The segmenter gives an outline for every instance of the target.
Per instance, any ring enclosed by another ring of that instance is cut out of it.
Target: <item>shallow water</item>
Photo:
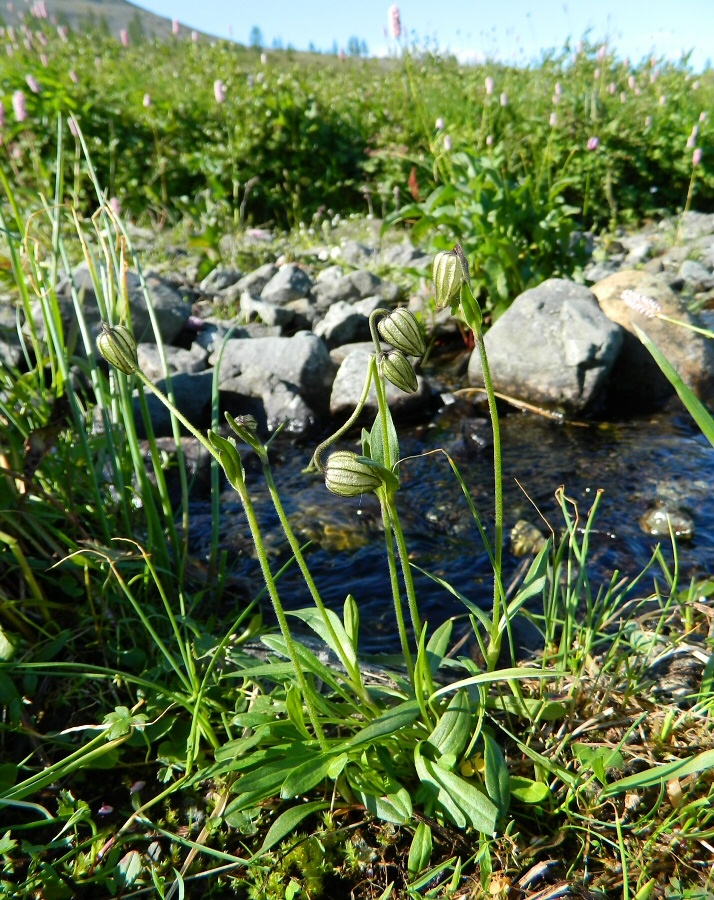
[[[684,412],[675,410],[613,423],[560,424],[529,413],[510,412],[501,419],[503,457],[506,536],[518,519],[526,519],[547,533],[536,506],[558,534],[564,523],[554,495],[560,484],[585,517],[598,490],[604,490],[594,527],[588,572],[594,590],[609,582],[614,570],[631,579],[646,566],[659,539],[668,559],[673,558],[668,540],[643,533],[639,520],[648,509],[663,502],[690,515],[695,527],[695,538],[678,544],[683,586],[691,574],[708,575],[714,562],[714,452]],[[490,605],[492,586],[488,559],[460,488],[443,453],[428,453],[446,447],[454,458],[487,530],[492,519],[492,450],[488,443],[490,424],[457,404],[442,411],[429,426],[400,430],[401,456],[414,456],[402,465],[398,505],[412,562],[442,578],[484,609]],[[397,643],[378,504],[373,495],[347,500],[328,494],[320,477],[301,474],[313,450],[282,441],[273,454],[274,477],[298,537],[314,541],[306,556],[325,603],[339,611],[348,592],[359,602],[362,623],[361,648],[367,653],[396,651]],[[230,490],[222,497],[221,540],[233,572],[261,584],[257,562],[252,558],[244,515]],[[258,467],[246,459],[248,476],[276,570],[289,556]],[[444,588],[416,572],[417,594],[423,618],[433,626],[465,609]],[[281,595],[287,608],[310,605],[311,600],[295,566],[280,578]],[[199,557],[207,552],[211,520],[205,505],[192,508],[192,550]],[[508,538],[504,558],[506,584],[524,562],[511,553]],[[342,448],[358,445],[342,441]]]

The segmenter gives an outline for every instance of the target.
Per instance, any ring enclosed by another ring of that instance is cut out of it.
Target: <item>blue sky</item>
[[[526,62],[539,59],[543,49],[561,48],[568,37],[576,41],[587,34],[593,42],[607,41],[620,57],[637,61],[651,54],[677,60],[683,51],[694,50],[691,64],[700,71],[714,55],[714,3],[710,0],[620,0],[619,4],[608,0],[571,0],[498,0],[488,3],[471,0],[430,0],[405,0],[399,5],[403,27],[422,44],[426,39],[467,59],[496,58],[505,62]],[[388,53],[389,42],[385,35],[390,4],[381,0],[362,0],[352,3],[317,0],[269,0],[256,4],[231,0],[143,0],[139,5],[161,15],[177,19],[187,27],[247,43],[254,25],[261,30],[267,48],[277,39],[298,49],[307,49],[312,42],[317,49],[330,51],[335,43],[345,49],[351,36],[365,41],[372,55]]]

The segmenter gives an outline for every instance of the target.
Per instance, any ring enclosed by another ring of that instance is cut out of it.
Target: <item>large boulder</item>
[[[622,330],[603,314],[594,295],[589,289],[563,279],[551,279],[521,294],[486,334],[485,343],[492,377],[496,391],[536,404],[570,413],[580,412],[593,404],[602,393],[622,342]],[[470,385],[484,385],[479,352],[475,349],[469,363],[468,376]]]
[[[592,287],[604,314],[624,330],[624,343],[613,370],[612,380],[613,390],[624,404],[638,407],[659,404],[673,393],[673,389],[645,347],[641,344],[634,331],[634,325],[643,330],[664,353],[687,385],[706,400],[714,395],[714,342],[683,327],[656,317],[647,317],[626,304],[622,298],[622,293],[630,289],[657,302],[663,315],[696,326],[701,324],[697,318],[688,312],[683,302],[662,278],[638,270],[625,270],[610,276]]]
[[[331,388],[336,368],[330,359],[327,347],[322,339],[310,332],[299,332],[291,337],[272,337],[231,340],[226,341],[221,367],[219,384],[222,390],[227,389],[227,383],[250,370],[252,380],[259,371],[267,385],[271,376],[288,385],[301,396],[311,409],[319,412],[327,408]],[[218,356],[215,352],[209,359],[209,365],[215,365]]]

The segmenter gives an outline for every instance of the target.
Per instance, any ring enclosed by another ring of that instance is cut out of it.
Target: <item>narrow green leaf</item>
[[[416,700],[412,700],[400,704],[376,719],[348,740],[342,743],[342,748],[352,747],[372,742],[378,738],[388,735],[407,727],[413,723],[419,714],[419,706]]]
[[[681,778],[714,767],[714,750],[708,750],[689,758],[654,767],[629,776],[607,785],[601,792],[601,796],[605,797],[625,791],[641,789],[667,781],[673,778]]]
[[[510,800],[510,784],[508,771],[502,751],[493,737],[484,731],[482,736],[484,741],[484,777],[487,793],[498,809],[502,818],[508,811]]]
[[[426,647],[428,663],[432,676],[436,673],[442,662],[444,657],[448,651],[450,641],[453,628],[453,621],[450,618],[437,628],[430,638]]]
[[[314,756],[292,770],[283,781],[281,789],[281,798],[286,799],[304,794],[328,777],[328,773],[338,751],[334,751]]]
[[[303,609],[287,611],[288,615],[296,616],[306,623],[327,645],[340,660],[345,659],[354,666],[356,662],[356,656],[353,645],[336,613],[332,610],[326,608],[325,612],[332,628],[332,633],[319,610],[312,607]]]
[[[634,330],[641,341],[672,385],[685,406],[711,445],[714,446],[714,417],[694,393],[684,382],[672,365],[656,344],[648,337],[646,333],[635,325]]]
[[[368,811],[383,821],[401,825],[407,823],[412,818],[413,810],[410,795],[406,789],[402,788],[398,792],[378,796],[365,791],[356,790],[355,792],[359,799]]]
[[[408,859],[408,872],[413,877],[419,874],[428,864],[431,857],[433,846],[431,827],[426,822],[420,822],[414,834],[410,848]]]
[[[267,833],[260,849],[251,859],[255,859],[269,850],[294,832],[300,822],[312,814],[321,810],[329,808],[330,803],[323,801],[315,801],[292,807],[279,815],[273,823]]]
[[[353,595],[349,594],[346,599],[343,608],[343,614],[344,628],[356,656],[358,648],[360,619],[358,605]]]
[[[456,758],[462,752],[468,741],[471,733],[472,713],[470,706],[467,690],[459,690],[451,699],[446,709],[441,716],[434,729],[427,739],[427,743],[434,748],[436,757],[447,755]]]
[[[512,796],[518,800],[525,803],[536,804],[542,803],[551,796],[549,785],[520,776],[510,776],[510,791]]]

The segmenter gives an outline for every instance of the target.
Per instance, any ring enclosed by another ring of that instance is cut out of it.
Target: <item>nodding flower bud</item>
[[[130,375],[138,370],[137,344],[129,330],[123,325],[110,326],[106,323],[102,323],[102,331],[96,339],[97,348],[102,357],[111,365],[126,375]]]
[[[411,363],[401,350],[395,349],[381,355],[379,363],[381,373],[387,380],[406,393],[415,393],[418,388],[417,378]]]
[[[377,324],[378,331],[383,340],[395,348],[408,355],[422,357],[426,351],[426,344],[417,320],[413,313],[403,307],[396,309],[387,317],[380,320]]]
[[[379,488],[383,482],[376,470],[365,462],[360,461],[359,457],[353,451],[335,451],[327,460],[325,471],[325,482],[327,489],[333,493],[343,497],[353,497],[372,492]]]
[[[435,299],[437,308],[442,308],[450,305],[459,297],[462,285],[465,279],[465,274],[462,262],[462,255],[455,250],[450,251],[442,251],[435,256],[433,264],[433,278],[435,286]]]

